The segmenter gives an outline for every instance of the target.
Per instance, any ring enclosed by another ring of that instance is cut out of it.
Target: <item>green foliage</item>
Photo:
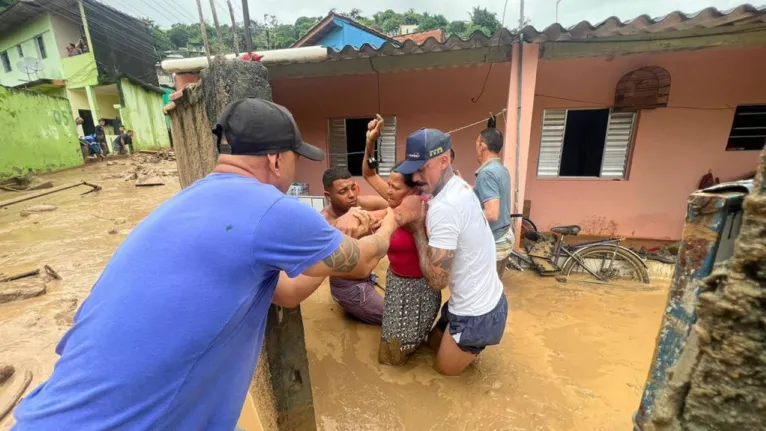
[[[377,12],[370,16],[365,16],[362,10],[355,8],[347,12],[330,11],[354,20],[377,31],[391,35],[398,34],[402,25],[417,25],[417,31],[443,29],[448,36],[454,34],[467,39],[475,30],[483,31],[489,37],[502,27],[496,15],[485,8],[476,6],[470,14],[471,21],[448,21],[443,15],[426,12],[416,12],[413,8],[401,13],[390,9]],[[297,41],[324,17],[300,17],[292,24],[282,23],[273,15],[264,15],[262,21],[251,21],[250,26],[255,50],[261,50],[287,48]],[[158,51],[181,50],[188,48],[200,49],[203,45],[199,24],[173,24],[170,29],[163,30],[151,22],[150,27],[155,39],[155,46]],[[225,52],[232,52],[234,36],[228,24],[221,27]],[[212,26],[206,25],[209,43],[214,50],[217,46],[216,35]],[[244,51],[244,25],[238,24],[237,38],[240,51]],[[0,6],[4,2],[12,2],[16,0],[0,0]]]
[[[6,9],[11,6],[17,2],[17,0],[0,0],[0,11],[2,11]]]

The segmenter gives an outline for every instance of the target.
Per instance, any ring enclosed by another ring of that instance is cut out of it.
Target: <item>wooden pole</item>
[[[200,21],[201,35],[203,40],[205,52],[207,59],[209,65],[210,63],[210,47],[207,35],[205,22],[204,21],[204,17],[201,4],[201,0],[196,0]]]
[[[214,0],[209,0],[211,8],[214,24],[216,34],[217,42],[217,49],[216,54],[222,55],[224,51],[224,45],[222,36],[220,28],[215,5]]]
[[[245,35],[246,49],[248,54],[253,53],[253,46],[251,30],[250,23],[250,16],[249,11],[248,0],[242,0],[242,5],[243,17],[245,29]]]
[[[227,3],[232,23],[233,43],[233,47],[235,55],[238,56],[239,52],[239,44],[237,26],[233,8],[232,5],[231,0],[227,0]]]

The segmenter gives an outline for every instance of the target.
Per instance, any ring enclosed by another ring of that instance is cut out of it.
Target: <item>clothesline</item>
[[[489,116],[480,120],[447,132],[446,133],[451,135],[456,132],[464,130],[481,124],[486,124],[490,118]],[[365,154],[364,150],[359,152],[352,152],[330,153],[327,154],[335,156],[346,155],[363,155]],[[497,113],[494,117],[502,116],[505,121],[505,114],[508,110],[504,108]]]

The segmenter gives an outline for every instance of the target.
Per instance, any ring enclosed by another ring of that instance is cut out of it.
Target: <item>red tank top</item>
[[[389,259],[391,272],[401,277],[414,278],[422,278],[423,276],[419,264],[418,254],[414,238],[412,234],[406,230],[400,227],[395,230],[390,239],[390,243],[387,255]]]
[[[388,253],[390,268],[393,273],[401,277],[414,278],[422,278],[423,275],[419,265],[419,261],[417,249],[413,235],[406,230],[400,227],[395,230],[391,237]],[[427,202],[430,198],[421,195],[422,199]]]

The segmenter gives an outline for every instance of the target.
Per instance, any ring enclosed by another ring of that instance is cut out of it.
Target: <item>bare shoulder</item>
[[[320,213],[325,219],[328,223],[332,225],[336,222],[336,218],[332,211],[330,207],[328,206],[321,210]]]

